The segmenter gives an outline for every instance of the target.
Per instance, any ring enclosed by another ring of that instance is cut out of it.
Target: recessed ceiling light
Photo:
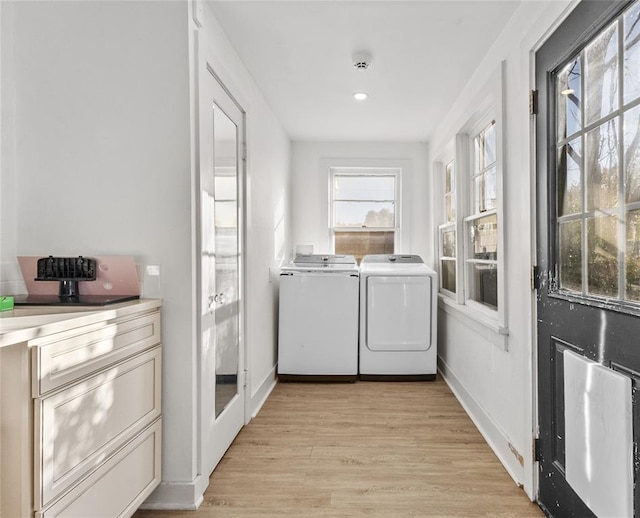
[[[363,92],[357,92],[353,94],[354,99],[360,101],[364,100],[368,98],[368,94],[367,94]]]

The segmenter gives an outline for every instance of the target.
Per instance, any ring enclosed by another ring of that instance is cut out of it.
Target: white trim
[[[267,374],[261,382],[255,391],[252,390],[248,408],[248,413],[245,417],[245,422],[247,423],[257,415],[266,401],[277,384],[277,378],[276,374],[277,370],[277,363]]]
[[[153,510],[197,510],[203,501],[203,495],[209,484],[209,478],[198,474],[195,479],[190,482],[179,483],[173,482],[162,482],[149,497],[140,507],[140,509]]]

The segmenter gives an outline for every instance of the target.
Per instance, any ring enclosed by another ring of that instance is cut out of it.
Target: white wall
[[[313,244],[315,253],[328,253],[331,248],[331,239],[328,226],[329,195],[328,164],[335,166],[368,166],[374,163],[390,167],[403,165],[401,196],[401,239],[398,252],[419,254],[431,265],[433,260],[429,225],[431,208],[428,200],[429,184],[428,179],[429,161],[427,144],[418,142],[396,143],[366,142],[293,142],[292,151],[292,247],[301,244]]]
[[[161,265],[159,283],[145,285],[151,295],[163,297],[163,484],[153,497],[167,507],[193,507],[199,500],[198,445],[198,369],[194,269],[194,159],[196,88],[193,71],[193,24],[189,2],[184,0],[156,2],[116,1],[1,2],[2,165],[0,190],[2,260],[10,266],[0,271],[0,282],[15,269],[15,255],[99,255],[122,254],[135,256],[137,263]],[[201,33],[205,34],[219,59],[220,75],[247,112],[248,155],[246,336],[250,382],[249,413],[255,413],[275,381],[277,285],[270,283],[269,270],[287,259],[282,252],[290,249],[288,222],[290,144],[284,132],[215,21],[208,15]]]
[[[13,14],[12,9],[0,5],[0,185],[0,295],[5,295],[24,292],[25,288],[16,261],[17,229],[15,223],[17,219],[16,190],[16,178],[14,162],[15,158],[15,137],[14,133],[15,121],[15,86],[13,74]]]
[[[529,496],[535,495],[532,444],[534,426],[533,389],[535,379],[532,358],[534,348],[533,307],[534,298],[530,285],[530,268],[535,255],[533,205],[533,176],[528,95],[533,83],[531,72],[531,51],[565,12],[569,1],[523,3],[471,78],[465,90],[433,136],[430,147],[434,161],[445,160],[444,152],[473,112],[477,104],[476,94],[505,59],[506,74],[504,104],[506,122],[504,143],[506,148],[504,170],[505,202],[504,225],[506,233],[506,279],[509,335],[506,341],[495,332],[464,317],[463,313],[450,306],[441,306],[439,318],[439,344],[440,366],[446,378],[513,478],[523,485]],[[439,203],[439,198],[434,198],[432,203]],[[522,456],[522,465],[516,453]]]
[[[192,480],[194,460],[189,448],[195,429],[195,410],[192,401],[195,358],[190,316],[193,311],[191,292],[191,203],[188,49],[186,3],[174,2],[2,2],[3,9],[13,9],[14,56],[12,73],[15,86],[15,166],[1,172],[15,178],[15,252],[24,255],[133,255],[138,263],[161,265],[161,278],[156,295],[163,297],[164,389],[163,409],[165,416],[163,477]]]

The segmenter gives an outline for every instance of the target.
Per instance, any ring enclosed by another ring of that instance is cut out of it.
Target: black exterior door
[[[536,450],[539,463],[539,504],[548,516],[589,518],[595,514],[567,475],[567,442],[565,412],[582,411],[565,407],[565,360],[569,351],[630,379],[633,440],[629,455],[629,471],[636,481],[639,473],[637,447],[640,437],[640,406],[637,395],[640,377],[640,2],[585,1],[581,2],[536,54],[537,238],[538,425],[539,433]],[[631,489],[631,504],[636,516],[640,516],[640,491]]]

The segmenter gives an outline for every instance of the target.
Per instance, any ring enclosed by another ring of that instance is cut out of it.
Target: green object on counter
[[[12,296],[1,296],[0,299],[0,311],[6,311],[13,310],[14,308],[14,297]]]

